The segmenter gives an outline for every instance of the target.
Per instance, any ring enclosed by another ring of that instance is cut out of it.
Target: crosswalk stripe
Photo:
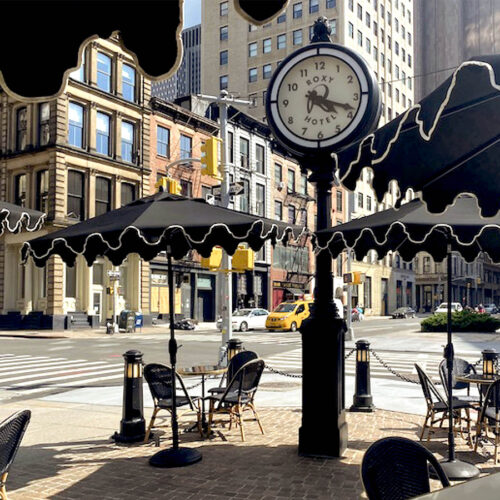
[[[21,360],[21,362],[13,362],[8,364],[0,365],[0,372],[5,371],[9,371],[18,367],[42,366],[49,365],[55,362],[51,360],[60,361],[68,359],[66,358],[49,358],[46,360]]]
[[[0,366],[5,366],[10,365],[15,358],[16,362],[17,360],[34,359],[46,359],[49,357],[45,356],[41,356],[35,357],[28,355],[19,355],[14,358],[9,358],[4,360],[0,360]]]
[[[69,360],[64,360],[52,362],[39,363],[35,363],[23,366],[16,367],[4,368],[0,369],[0,377],[7,374],[1,372],[7,372],[8,375],[19,373],[24,373],[36,371],[42,371],[53,368],[58,368],[62,366],[71,364],[84,362],[89,363],[82,359],[76,360]],[[14,368],[19,368],[17,370]]]

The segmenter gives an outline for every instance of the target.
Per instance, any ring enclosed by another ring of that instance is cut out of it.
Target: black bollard
[[[370,371],[369,350],[370,343],[365,340],[360,340],[356,342],[356,370],[355,393],[353,397],[353,404],[349,410],[353,412],[371,412],[374,410],[373,399],[371,393]]]
[[[146,428],[143,410],[143,375],[142,352],[135,350],[131,350],[126,352],[123,356],[125,360],[123,400],[123,408],[122,419],[120,423],[120,433],[115,432],[112,437],[116,442],[125,443],[138,442],[144,440]]]
[[[233,338],[227,341],[227,363],[229,364],[230,360],[238,353],[242,351],[242,344],[243,344],[241,340],[237,338]]]
[[[487,377],[491,377],[493,379],[496,374],[496,365],[499,354],[495,349],[486,349],[482,351],[483,367],[483,375]]]

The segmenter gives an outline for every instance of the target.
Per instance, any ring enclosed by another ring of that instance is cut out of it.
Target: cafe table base
[[[191,448],[181,447],[177,449],[173,448],[166,449],[159,452],[152,456],[149,461],[150,465],[162,468],[173,468],[191,465],[202,460],[202,455],[198,450]]]
[[[480,471],[475,465],[456,459],[451,461],[448,460],[439,462],[447,476],[450,481],[462,481],[472,479],[478,477],[480,473]],[[430,474],[433,479],[437,479],[438,477],[434,470],[430,466]]]

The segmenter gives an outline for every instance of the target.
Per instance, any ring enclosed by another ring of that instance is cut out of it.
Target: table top
[[[456,500],[476,498],[483,500],[498,500],[500,487],[500,473],[489,474],[489,475],[474,479],[446,488],[427,494],[418,497],[418,499],[425,500]]]
[[[213,375],[220,374],[224,373],[228,368],[223,366],[217,365],[195,365],[197,366],[178,368],[177,371],[178,373],[185,376],[208,375]]]
[[[500,378],[500,375],[487,375],[471,373],[466,375],[456,375],[455,378],[457,381],[488,385]]]

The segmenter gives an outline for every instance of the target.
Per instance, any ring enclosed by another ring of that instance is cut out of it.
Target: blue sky
[[[184,0],[184,28],[186,28],[201,23],[201,0]]]

